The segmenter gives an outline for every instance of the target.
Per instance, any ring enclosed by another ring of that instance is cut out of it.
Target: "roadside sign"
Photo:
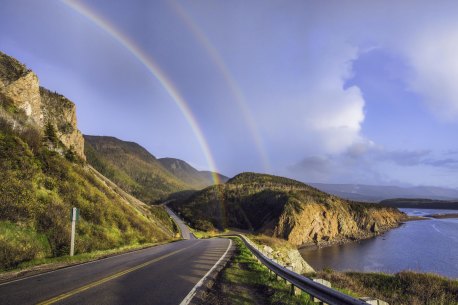
[[[70,213],[70,217],[71,221],[79,221],[79,215],[80,210],[77,208],[72,208]]]
[[[70,252],[70,256],[73,256],[74,254],[75,242],[76,224],[76,223],[79,219],[79,209],[75,207],[73,207],[71,211],[71,237]]]

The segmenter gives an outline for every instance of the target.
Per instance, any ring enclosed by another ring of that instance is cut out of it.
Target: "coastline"
[[[406,218],[391,226],[384,226],[380,228],[377,232],[363,232],[357,236],[353,237],[341,237],[331,240],[323,240],[318,242],[302,244],[296,248],[300,251],[309,250],[315,250],[337,245],[341,245],[358,242],[366,240],[380,236],[382,236],[387,232],[394,229],[401,227],[406,221],[421,220],[426,220],[429,218],[412,219],[408,215]]]

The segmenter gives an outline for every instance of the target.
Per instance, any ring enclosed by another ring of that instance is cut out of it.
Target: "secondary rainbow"
[[[253,139],[259,155],[260,155],[265,172],[270,172],[270,163],[264,148],[263,142],[256,124],[246,103],[246,100],[242,91],[232,76],[218,51],[208,38],[196,24],[182,6],[175,1],[172,0],[167,2],[178,16],[186,25],[190,31],[197,40],[208,53],[212,61],[217,67],[234,97],[237,104],[247,125]]]
[[[174,102],[178,107],[188,123],[191,127],[193,132],[195,135],[209,166],[212,173],[212,177],[215,184],[219,184],[220,180],[217,171],[216,165],[208,144],[199,125],[190,108],[182,96],[179,91],[160,68],[158,64],[151,58],[127,36],[119,30],[107,20],[102,17],[86,6],[79,2],[70,0],[63,0],[62,3],[63,3],[75,11],[87,18],[102,29],[123,46],[148,69],[149,72],[155,77],[170,96]]]

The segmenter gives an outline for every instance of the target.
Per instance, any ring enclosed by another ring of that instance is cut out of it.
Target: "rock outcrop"
[[[0,101],[3,103],[8,103],[23,111],[30,121],[42,130],[50,123],[55,130],[57,138],[61,141],[64,146],[72,150],[81,158],[85,160],[84,149],[84,140],[81,133],[77,128],[76,111],[74,103],[62,96],[39,86],[39,81],[37,75],[15,59],[0,52]]]
[[[214,228],[223,229],[232,227],[283,239],[296,246],[315,245],[323,245],[367,238],[377,235],[391,228],[396,227],[406,218],[405,214],[396,209],[373,204],[349,201],[327,194],[305,184],[287,178],[251,173],[243,173],[229,180],[226,184],[210,187],[185,200],[171,203],[186,219],[199,229],[206,230]]]
[[[286,213],[281,215],[274,230],[273,235],[287,240],[294,245],[321,244],[340,242],[348,240],[361,239],[368,238],[375,235],[397,226],[400,221],[404,218],[404,215],[391,208],[367,206],[363,206],[358,209],[354,209],[354,206],[345,204],[340,206],[336,204],[329,206],[316,203],[307,203],[302,210],[295,213]]]
[[[80,157],[85,158],[84,151],[84,139],[82,133],[77,128],[76,109],[75,104],[63,96],[61,95],[41,87],[40,90],[41,104],[41,108],[44,122],[48,123],[53,125],[57,133],[58,138],[65,146],[74,150]]]

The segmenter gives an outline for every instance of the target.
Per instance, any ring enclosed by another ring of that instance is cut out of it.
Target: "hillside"
[[[118,185],[124,190],[144,202],[149,203],[156,203],[164,200],[171,194],[179,191],[200,189],[213,184],[211,176],[208,172],[201,172],[195,169],[185,162],[177,159],[168,158],[158,159],[137,143],[124,141],[111,137],[85,135],[85,152],[89,163],[100,172]]]
[[[77,227],[76,253],[89,252],[95,250],[108,249],[126,245],[168,240],[174,237],[175,229],[164,209],[160,207],[150,207],[125,196],[93,169],[85,164],[83,150],[83,139],[76,125],[75,105],[63,96],[40,87],[36,75],[14,59],[0,52],[0,250],[0,270],[14,267],[21,262],[39,258],[67,255],[69,251],[70,227],[69,213],[72,207],[79,208],[81,217]]]
[[[195,227],[202,230],[221,229],[231,227],[252,231],[284,239],[295,245],[318,244],[365,238],[372,236],[396,226],[404,219],[406,215],[393,208],[370,204],[347,201],[320,191],[303,183],[285,178],[267,175],[251,173],[242,173],[231,179],[226,184],[209,187],[195,194],[186,200],[172,202],[171,206],[190,222]]]
[[[206,171],[199,171],[184,161],[178,159],[172,158],[160,158],[158,160],[164,168],[165,168],[175,176],[187,184],[196,188],[201,189],[214,184],[212,172]],[[217,173],[219,181],[223,183],[227,181],[230,178]]]

